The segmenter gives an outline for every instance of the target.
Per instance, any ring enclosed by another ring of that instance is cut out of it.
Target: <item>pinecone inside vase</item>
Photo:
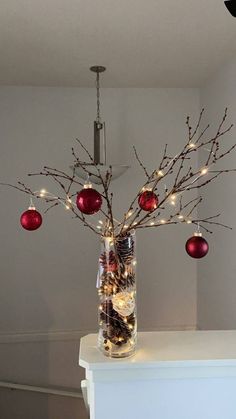
[[[133,237],[131,234],[126,234],[128,235],[117,238],[116,243],[116,247],[118,256],[121,262],[125,264],[130,264],[132,261],[134,257],[134,249],[135,245]]]
[[[113,250],[111,250],[107,253],[104,251],[101,255],[99,259],[99,261],[105,272],[115,272],[117,269],[117,259],[115,254]]]
[[[100,315],[100,319],[106,324],[106,328],[103,333],[104,340],[108,340],[115,345],[120,346],[127,343],[129,338],[131,338],[132,334],[130,327],[135,325],[135,319],[133,313],[124,320],[113,308],[112,302],[109,300],[102,303],[102,310]]]

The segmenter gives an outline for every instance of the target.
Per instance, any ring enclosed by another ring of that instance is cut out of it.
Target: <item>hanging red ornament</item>
[[[138,202],[139,205],[142,210],[150,212],[155,210],[157,208],[158,204],[158,198],[156,194],[152,191],[150,190],[146,190],[139,195]]]
[[[78,208],[81,212],[85,214],[90,215],[97,213],[100,209],[102,205],[102,198],[100,193],[94,189],[92,188],[92,184],[90,183],[85,185],[84,189],[81,190],[77,195],[76,203]]]
[[[41,226],[42,222],[42,217],[40,213],[36,210],[34,206],[30,206],[29,209],[22,214],[20,220],[21,226],[25,229],[29,231],[33,231],[38,229]]]
[[[202,237],[201,233],[194,233],[196,234],[187,240],[185,248],[186,248],[186,251],[190,257],[198,259],[205,257],[207,255],[209,248],[208,242]]]

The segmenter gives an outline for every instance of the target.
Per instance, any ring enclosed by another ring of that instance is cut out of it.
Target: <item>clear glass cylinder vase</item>
[[[115,358],[121,358],[130,356],[135,353],[137,337],[136,304],[136,244],[135,233],[134,232],[114,238],[108,237],[102,237],[101,252],[99,260],[98,285],[99,303],[99,327],[98,346],[104,355]]]

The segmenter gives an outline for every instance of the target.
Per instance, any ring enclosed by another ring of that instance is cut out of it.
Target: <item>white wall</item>
[[[226,175],[210,186],[205,192],[206,199],[202,208],[205,214],[211,214],[222,213],[222,220],[234,227],[232,232],[227,230],[214,228],[214,234],[210,239],[211,250],[208,256],[198,266],[198,324],[201,329],[235,329],[236,321],[236,306],[235,302],[236,288],[236,260],[235,256],[236,242],[236,236],[235,232],[236,222],[236,178],[234,173],[230,175]],[[207,114],[205,121],[218,121],[223,114],[225,106],[229,108],[229,121],[236,123],[236,59],[222,67],[219,72],[215,74],[201,90],[201,105],[206,108]],[[236,130],[234,129],[224,140],[227,146],[232,145],[235,141]],[[229,168],[236,168],[236,153],[234,152],[227,160],[226,166]],[[223,160],[219,167],[225,167]]]
[[[59,208],[45,215],[43,227],[34,233],[24,231],[19,225],[19,216],[28,206],[28,198],[19,192],[1,187],[0,226],[1,241],[0,268],[1,297],[0,310],[0,380],[22,381],[33,384],[78,387],[81,376],[77,369],[78,336],[97,329],[97,299],[95,286],[99,251],[99,241],[91,232],[85,229],[64,210]],[[30,181],[34,190],[44,187],[54,192],[54,185],[37,178],[26,179],[26,174],[40,169],[44,164],[67,170],[71,160],[70,151],[76,137],[81,138],[87,146],[92,146],[93,126],[92,122],[95,115],[94,89],[48,88],[26,88],[6,87],[0,89],[0,180],[14,183],[18,180]],[[125,176],[114,182],[115,204],[117,216],[123,212],[142,181],[142,174],[133,157],[131,146],[136,145],[147,166],[151,168],[158,164],[165,142],[169,143],[175,155],[186,139],[185,122],[187,113],[197,117],[199,110],[199,97],[197,89],[104,89],[102,93],[103,101],[103,113],[107,122],[109,153],[113,162],[130,164],[132,168]],[[138,236],[138,264],[139,328],[145,330],[194,328],[196,324],[196,292],[197,270],[195,261],[186,256],[184,246],[186,240],[192,232],[191,226],[142,231]],[[43,206],[39,201],[38,209],[43,212]]]

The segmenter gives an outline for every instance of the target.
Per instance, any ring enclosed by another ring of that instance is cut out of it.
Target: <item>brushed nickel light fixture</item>
[[[105,122],[101,120],[100,107],[100,73],[102,73],[107,69],[103,66],[93,66],[89,69],[96,74],[96,88],[97,108],[97,112],[96,119],[94,122],[94,152],[93,159],[96,166],[91,162],[87,163],[82,162],[84,166],[90,174],[90,179],[92,183],[98,184],[102,181],[96,176],[93,175],[98,173],[96,167],[98,168],[104,180],[108,171],[111,166],[112,168],[112,178],[113,180],[121,176],[130,167],[125,165],[112,165],[107,163],[107,154],[106,133],[106,129]],[[80,165],[76,164],[72,167],[74,170],[76,175],[80,178],[87,180],[86,173]]]

